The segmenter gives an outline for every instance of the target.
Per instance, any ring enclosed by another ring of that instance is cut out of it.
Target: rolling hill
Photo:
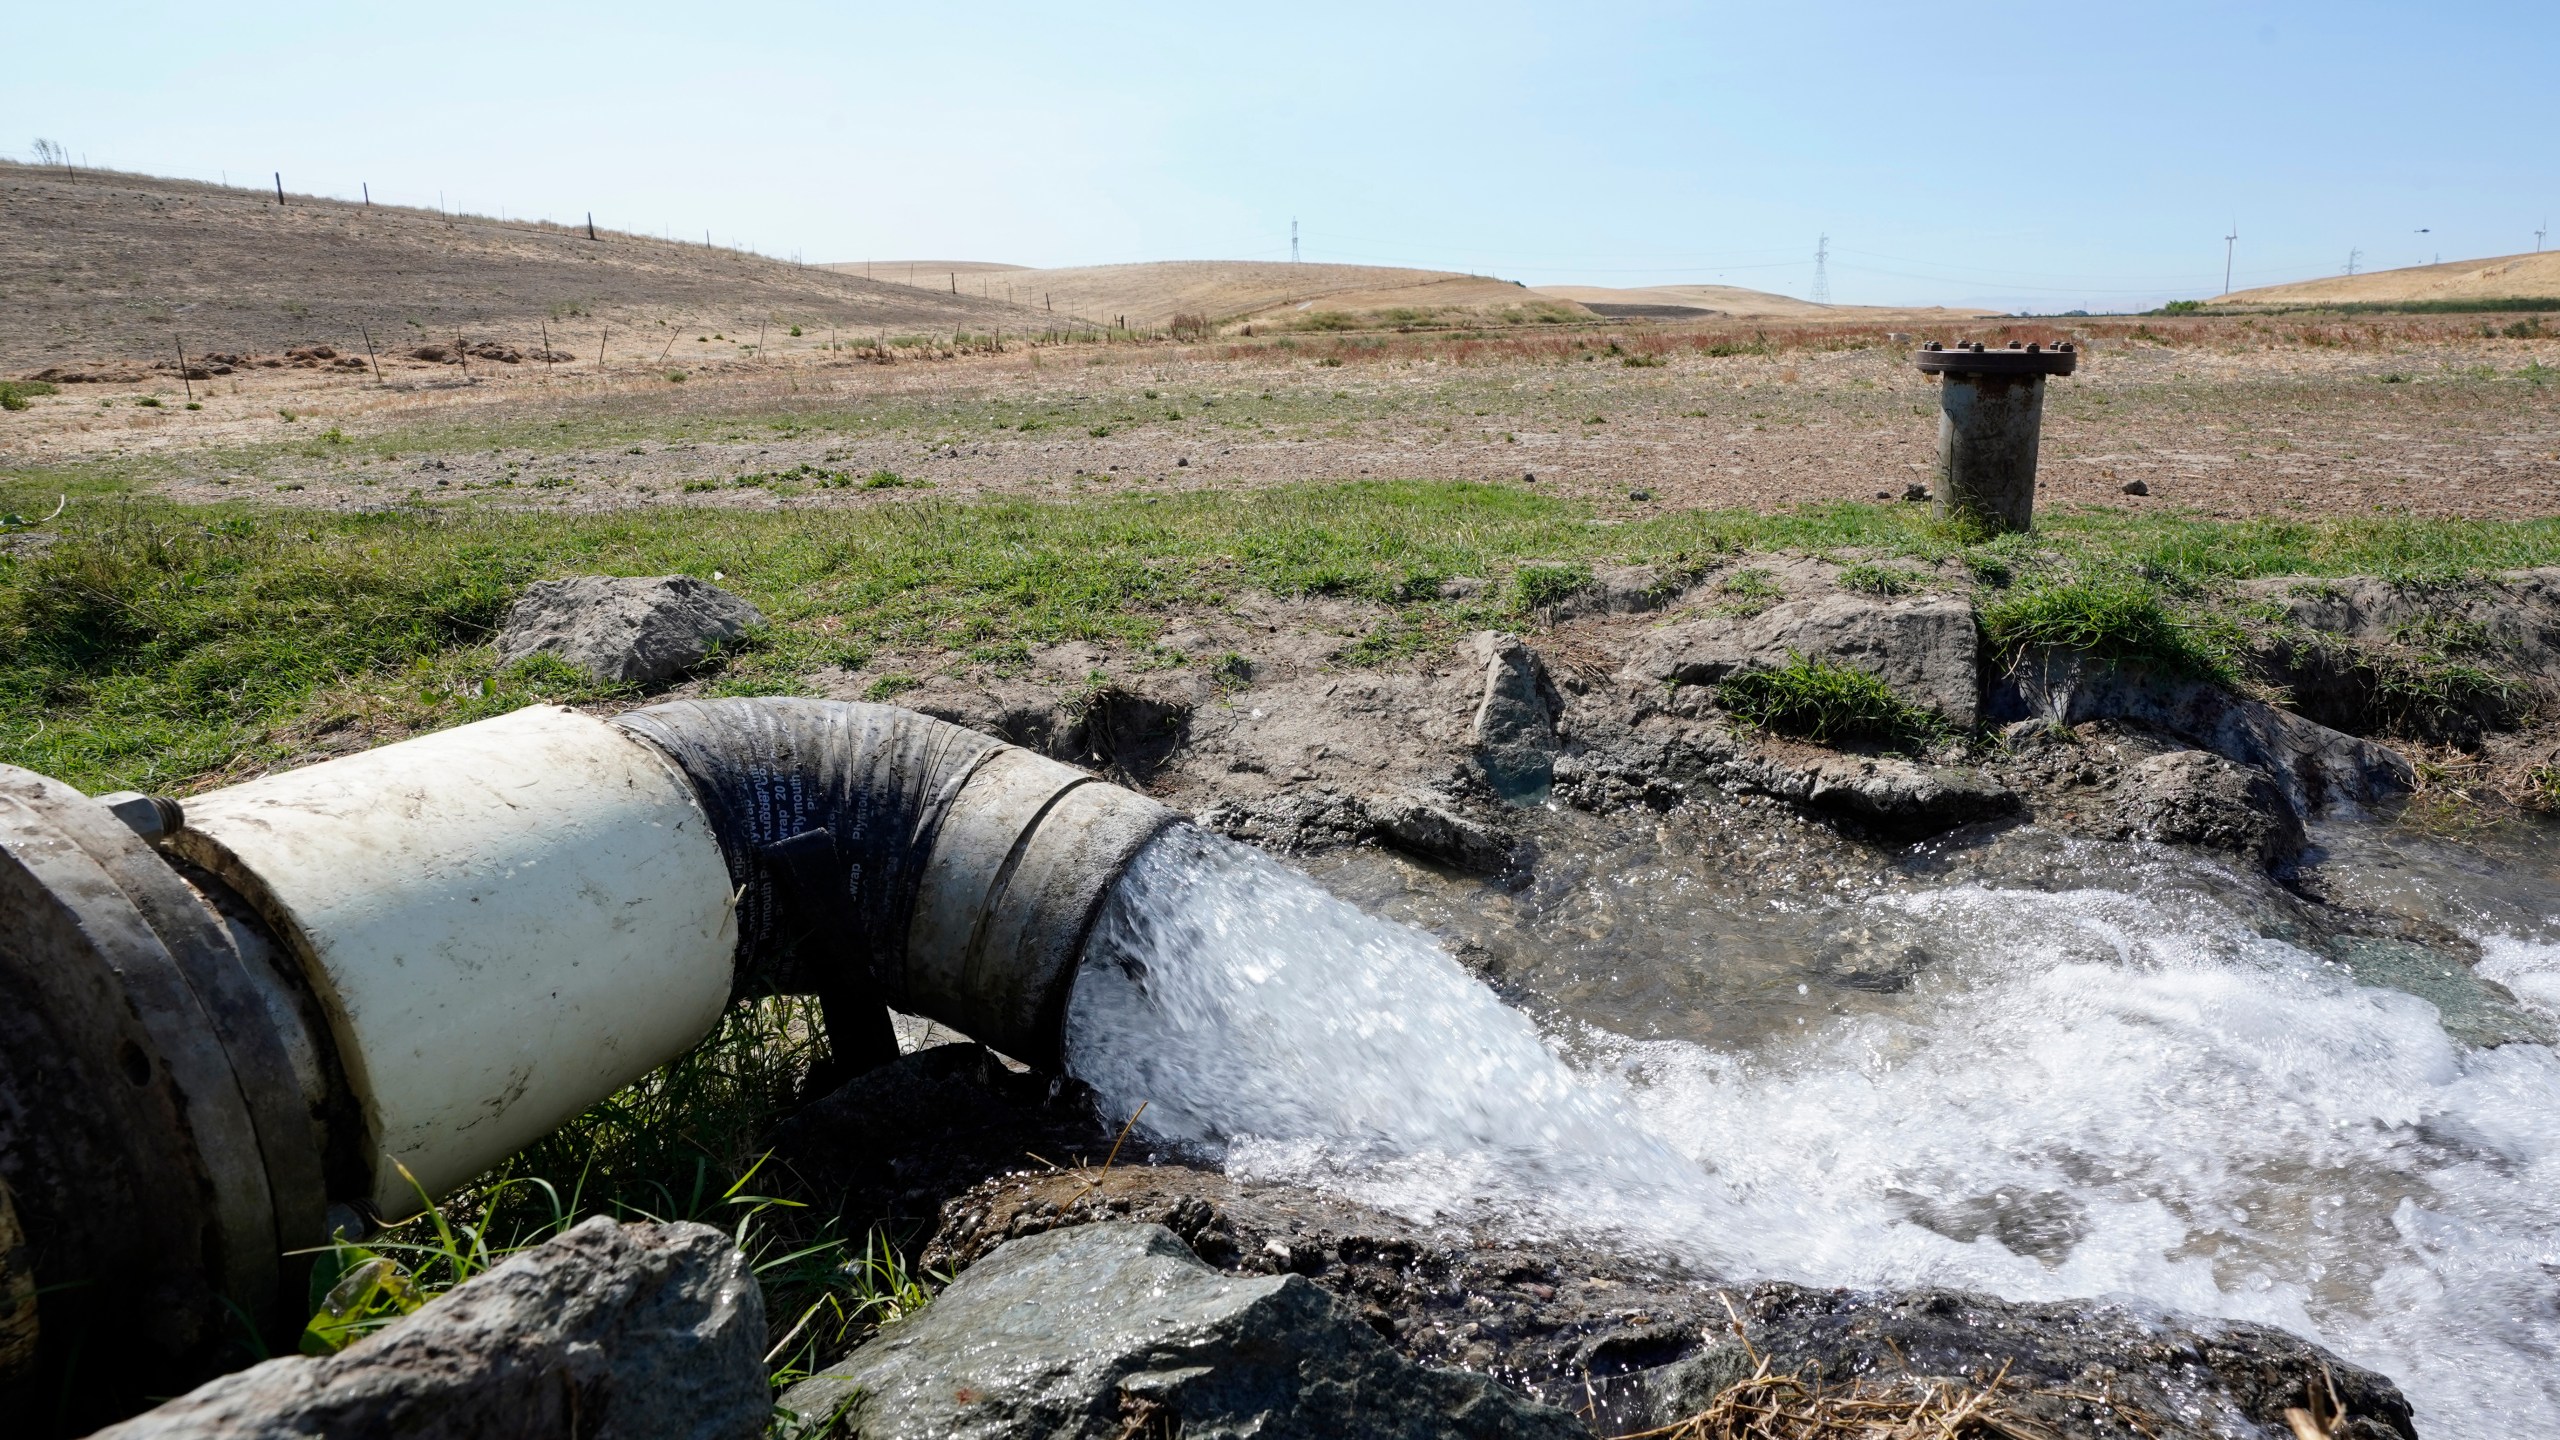
[[[2207,302],[2217,306],[2291,306],[2345,304],[2381,305],[2419,303],[2483,304],[2519,299],[2548,301],[2560,298],[2560,251],[2546,251],[2326,278],[2244,290]]]
[[[960,292],[999,300],[1007,295],[1044,314],[1105,326],[1122,322],[1139,329],[1162,328],[1179,315],[1197,315],[1220,327],[1264,317],[1323,311],[1358,313],[1394,309],[1474,308],[1521,304],[1537,298],[1512,282],[1454,272],[1371,266],[1253,261],[1169,261],[1039,269],[982,262],[880,261],[836,263],[830,270],[890,278],[912,273],[925,288],[948,287],[954,274]]]
[[[628,336],[696,327],[752,335],[758,326],[840,327],[848,332],[1040,329],[1046,321],[1032,311],[971,293],[955,295],[724,249],[602,230],[553,226],[290,195],[280,207],[273,193],[118,173],[52,171],[0,162],[0,374],[89,360],[158,360],[181,342],[191,351],[274,352],[318,343],[354,349],[362,326],[383,346],[466,336],[530,348],[546,325],[576,329],[589,346],[603,327]]]

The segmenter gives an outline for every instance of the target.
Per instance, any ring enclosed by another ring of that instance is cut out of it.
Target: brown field
[[[1201,343],[1019,344],[972,352],[890,350],[888,363],[805,351],[697,360],[684,384],[642,367],[476,365],[471,381],[255,367],[193,385],[201,411],[184,410],[177,378],[66,387],[0,419],[0,474],[17,491],[128,485],[189,500],[237,498],[352,509],[453,501],[589,509],[636,505],[843,506],[881,499],[845,479],[887,471],[948,498],[1228,488],[1343,477],[1461,479],[1520,484],[1597,501],[1607,513],[1878,498],[1926,477],[1936,424],[1932,387],[1880,328],[1833,325],[1624,326],[1570,333],[1305,336]],[[2075,338],[2088,357],[2080,374],[2055,383],[2048,402],[2042,486],[2048,503],[2223,515],[2381,513],[2507,517],[2560,515],[2560,338],[2509,317],[2437,316],[2309,325],[2248,318],[1972,323],[1927,329],[1918,338]]]
[[[2218,306],[2267,306],[2378,305],[2441,302],[2480,302],[2525,299],[2560,299],[2560,250],[2363,273],[2240,291],[2208,303]]]
[[[2560,327],[2541,315],[2267,316],[2005,320],[1926,311],[1817,310],[1810,318],[1670,319],[1543,314],[1504,326],[1502,297],[1566,304],[1483,276],[1359,267],[1173,263],[1043,271],[947,262],[934,289],[688,245],[316,201],[287,204],[200,184],[0,169],[8,307],[0,313],[0,375],[54,374],[60,389],[0,415],[0,473],[13,505],[44,492],[124,490],[355,509],[462,501],[536,507],[859,505],[922,484],[947,497],[1217,488],[1356,477],[1487,480],[1591,499],[1611,513],[1897,497],[1929,470],[1935,394],[1907,357],[1920,340],[2074,339],[2087,360],[2048,400],[2043,485],[2048,502],[2211,514],[2560,515]],[[1254,330],[1197,341],[1073,333],[1047,307],[1261,316]],[[408,353],[454,328],[497,349],[465,365]],[[1431,317],[1426,324],[1334,326],[1334,306]],[[1627,294],[1743,305],[1753,293],[1664,286]],[[233,359],[183,379],[164,355],[173,330],[194,356]],[[358,321],[401,337],[373,368],[354,341]]]

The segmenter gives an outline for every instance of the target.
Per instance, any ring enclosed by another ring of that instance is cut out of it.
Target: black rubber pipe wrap
[[[1103,897],[1136,852],[1175,817],[1154,801],[979,733],[894,706],[766,698],[673,702],[629,713],[615,723],[665,753],[695,787],[738,893],[737,993],[814,993],[826,998],[839,1047],[880,1003],[931,1016],[1027,1063],[1055,1065],[1067,979]]]

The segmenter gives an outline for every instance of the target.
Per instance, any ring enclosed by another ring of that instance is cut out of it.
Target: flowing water
[[[2328,905],[2183,852],[2014,831],[1988,844],[1878,863],[1817,839],[1727,848],[1713,831],[1671,825],[1632,835],[1568,813],[1547,819],[1537,882],[1515,894],[1369,858],[1328,861],[1322,885],[1247,848],[1179,829],[1142,854],[1108,904],[1069,1004],[1068,1064],[1123,1115],[1144,1101],[1155,1134],[1217,1154],[1233,1173],[1313,1184],[1405,1215],[1674,1256],[1714,1273],[1855,1286],[1952,1285],[2028,1300],[2096,1296],[2288,1326],[2400,1381],[2429,1436],[2560,1435],[2560,1072],[2550,1041],[2560,1014],[2560,864],[2543,833],[2518,831],[2454,845],[2369,826],[2326,829],[2310,886]]]

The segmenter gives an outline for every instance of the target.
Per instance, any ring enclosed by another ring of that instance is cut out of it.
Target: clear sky
[[[1050,265],[1172,258],[1286,258],[1293,217],[1307,258],[1469,269],[1535,283],[1727,283],[1807,295],[1822,234],[1835,301],[2119,309],[2218,292],[2232,223],[2240,286],[2375,268],[2523,251],[2560,207],[2560,3],[1886,4],[1139,4],[896,6],[764,3],[118,4],[17,5],[0,29],[0,152],[51,137],[98,166],[249,183],[280,169],[290,190],[525,215],[716,239],[807,260],[952,257]]]

